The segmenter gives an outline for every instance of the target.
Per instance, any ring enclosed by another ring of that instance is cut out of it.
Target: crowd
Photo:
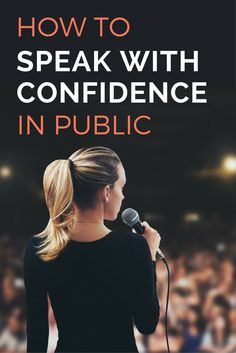
[[[171,287],[168,314],[168,333],[171,352],[199,352],[236,353],[236,295],[235,266],[234,259],[230,254],[209,250],[195,250],[190,252],[185,251],[177,257],[172,257],[165,251],[171,274]],[[25,329],[26,325],[25,302],[24,284],[22,276],[22,261],[26,239],[16,239],[3,234],[0,238],[0,353],[26,352],[26,336]],[[155,333],[148,336],[141,335],[134,326],[137,345],[140,353],[149,352],[167,352],[165,329],[165,311],[167,288],[167,273],[165,265],[162,261],[157,260],[157,288],[161,309],[160,319]],[[54,352],[57,340],[57,329],[49,299],[49,332],[48,353]]]
[[[169,340],[171,352],[199,352],[232,353],[236,353],[236,298],[235,265],[233,259],[228,256],[222,256],[218,253],[207,250],[198,251],[188,254],[183,254],[175,259],[167,258],[171,274],[171,288],[168,315],[168,322]],[[165,317],[165,309],[167,286],[167,272],[163,262],[157,262],[158,290],[158,295],[161,306],[161,317],[155,333],[147,338],[147,352],[167,352],[164,321]]]

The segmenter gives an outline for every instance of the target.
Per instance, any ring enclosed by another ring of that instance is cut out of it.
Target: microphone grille
[[[122,213],[122,219],[124,223],[131,227],[139,221],[139,216],[137,211],[131,208],[126,208]]]

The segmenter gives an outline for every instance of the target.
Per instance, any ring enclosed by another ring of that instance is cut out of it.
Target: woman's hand
[[[161,239],[161,237],[157,231],[153,228],[145,221],[141,223],[144,227],[144,230],[143,237],[144,235],[147,241],[151,252],[152,260],[155,261],[156,259],[156,253],[160,243]]]

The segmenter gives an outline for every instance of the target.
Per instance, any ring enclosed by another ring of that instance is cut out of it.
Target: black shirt
[[[40,239],[33,236],[27,242],[24,257],[24,279],[26,295],[27,320],[26,324],[27,338],[27,352],[47,352],[49,330],[48,325],[48,307],[47,294],[49,295],[58,330],[58,338],[56,352],[138,352],[135,342],[133,327],[133,321],[138,330],[145,335],[154,333],[159,319],[160,309],[156,291],[156,280],[155,261],[152,261],[151,254],[148,243],[144,236],[129,232],[123,232],[111,231],[102,238],[91,242],[81,242],[70,239],[62,252],[56,259],[49,262],[42,261],[35,253],[37,249],[33,246],[40,244]]]

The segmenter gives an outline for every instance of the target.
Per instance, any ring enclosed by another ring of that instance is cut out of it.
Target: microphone
[[[142,234],[143,234],[145,229],[143,225],[141,223],[138,212],[135,210],[131,208],[126,208],[122,213],[122,219],[125,224],[133,228],[137,233]],[[161,250],[158,247],[157,252],[157,253],[160,259],[165,259],[165,257]]]

